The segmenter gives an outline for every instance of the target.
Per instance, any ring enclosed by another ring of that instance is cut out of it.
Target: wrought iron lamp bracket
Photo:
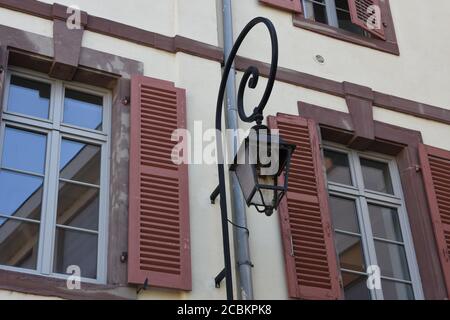
[[[218,169],[219,185],[209,198],[213,203],[215,199],[220,194],[220,203],[222,222],[223,245],[225,268],[218,276],[215,281],[216,287],[225,276],[226,283],[227,299],[232,301],[233,297],[232,276],[229,241],[228,220],[226,198],[224,166],[223,146],[221,130],[222,128],[222,115],[225,90],[229,75],[238,51],[243,41],[250,31],[257,25],[261,23],[265,25],[269,32],[270,36],[272,49],[270,70],[266,88],[259,104],[255,107],[250,115],[245,114],[244,101],[244,94],[247,87],[255,89],[258,83],[260,72],[256,66],[249,66],[244,73],[239,86],[237,101],[237,106],[240,119],[244,122],[249,123],[256,122],[255,128],[267,128],[262,123],[264,119],[263,111],[268,101],[272,91],[276,75],[278,64],[278,41],[275,27],[269,19],[262,17],[257,17],[250,21],[244,28],[238,37],[226,61],[219,90],[216,108],[216,130],[218,133],[216,138],[217,146]]]

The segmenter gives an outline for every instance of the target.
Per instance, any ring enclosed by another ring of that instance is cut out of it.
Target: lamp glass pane
[[[235,172],[239,182],[241,188],[247,203],[251,200],[250,198],[255,188],[255,180],[252,166],[248,164],[238,164],[236,167]]]
[[[251,202],[254,204],[263,206],[264,205],[273,205],[274,194],[274,190],[270,189],[267,189],[263,187],[258,188],[261,192],[257,191],[253,197]],[[272,186],[273,184],[273,177],[271,176],[263,176],[259,175],[258,178],[258,185],[261,186]]]

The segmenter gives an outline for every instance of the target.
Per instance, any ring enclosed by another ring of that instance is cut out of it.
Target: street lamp
[[[244,92],[247,86],[253,89],[257,86],[260,71],[254,66],[247,67],[239,86],[237,103],[239,116],[242,121],[248,123],[256,122],[249,135],[239,149],[234,162],[229,169],[236,174],[248,206],[255,206],[258,211],[271,215],[278,206],[282,198],[287,191],[290,158],[296,146],[284,142],[279,136],[271,134],[269,129],[261,123],[264,119],[263,112],[272,91],[278,64],[278,43],[276,31],[271,21],[262,17],[257,17],[250,21],[244,28],[237,39],[226,62],[219,90],[216,108],[216,137],[219,185],[210,196],[212,203],[219,194],[220,202],[222,225],[224,260],[225,267],[216,278],[216,287],[225,277],[226,283],[227,300],[233,300],[233,294],[229,237],[224,166],[223,145],[221,132],[222,126],[222,116],[224,95],[229,74],[238,50],[244,39],[252,28],[262,22],[267,28],[270,34],[272,50],[270,72],[266,88],[259,104],[250,116],[246,115],[243,102]]]
[[[248,206],[254,206],[258,212],[265,213],[268,217],[276,210],[281,200],[287,191],[289,169],[291,156],[296,146],[285,142],[277,135],[273,135],[267,127],[262,125],[258,125],[252,129],[249,135],[239,149],[234,161],[230,168],[236,175]]]

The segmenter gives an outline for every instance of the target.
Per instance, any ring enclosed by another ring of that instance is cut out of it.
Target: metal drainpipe
[[[237,268],[238,272],[237,277],[238,297],[243,300],[253,300],[252,270],[252,266],[250,258],[249,237],[247,230],[243,228],[247,228],[247,223],[245,201],[237,179],[235,175],[230,173],[230,181],[232,208],[232,214],[234,223],[242,227],[242,228],[233,227],[235,260],[237,263]],[[226,90],[226,105],[225,120],[227,129],[236,130],[239,128],[239,117],[236,105],[236,90],[235,86],[236,82],[235,69],[233,64],[228,80]],[[223,16],[223,38],[225,59],[228,58],[233,46],[233,38],[232,15],[231,0],[222,0]],[[237,135],[231,138],[231,143],[235,152],[239,146],[239,141]]]

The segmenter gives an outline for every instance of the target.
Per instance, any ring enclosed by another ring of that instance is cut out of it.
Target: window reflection
[[[64,123],[95,130],[102,130],[103,106],[103,99],[101,96],[97,96],[82,92],[77,91],[70,89],[65,89],[64,112]]]
[[[24,222],[12,219],[4,219],[0,221],[0,264],[10,266],[31,269],[36,269],[38,248],[39,230],[39,223],[32,223]]]
[[[388,164],[381,162],[371,160],[362,158],[360,160],[361,164],[364,182],[365,188],[369,190],[380,192],[384,193],[393,194],[393,189],[389,169]]]
[[[335,237],[337,252],[338,250],[339,260],[341,268],[361,272],[365,272],[366,270],[361,240],[361,238],[357,236],[352,236],[336,233]]]
[[[94,187],[88,187],[71,183],[60,183],[57,214],[57,224],[64,225],[91,230],[98,230],[99,202],[99,189]]]
[[[36,220],[40,220],[42,200],[43,179],[38,177],[1,170],[0,171],[0,215],[8,217],[18,217]]]
[[[44,174],[45,165],[46,139],[45,135],[8,127],[6,127],[3,146],[2,163],[3,168],[9,168],[0,170],[0,216],[7,217],[17,217],[35,220],[40,220],[42,202],[43,186],[43,177],[28,174],[21,171],[39,174]]]
[[[373,235],[375,237],[401,242],[403,241],[402,237],[400,224],[397,210],[393,208],[389,208],[370,204],[368,206]]]
[[[65,274],[68,266],[72,265],[76,265],[80,267],[82,277],[91,278],[95,279],[97,276],[97,245],[98,235],[78,231],[65,229],[58,227],[56,232],[54,258],[54,272],[58,273]]]
[[[49,118],[49,112],[51,88],[50,84],[40,82],[12,75],[11,77],[8,100],[7,107],[8,111],[19,113],[35,117],[47,119]]]
[[[411,284],[402,283],[393,281],[386,280],[382,280],[382,284],[384,299],[387,300],[414,300],[414,293]]]
[[[60,177],[64,179],[76,181],[98,185],[100,178],[100,169],[101,147],[71,140],[63,139],[61,144],[60,167]]]
[[[327,176],[328,181],[339,183],[347,185],[352,185],[352,182],[349,162],[347,154],[333,151],[329,150],[324,150],[324,160]]]
[[[7,168],[31,172],[40,174],[44,174],[46,147],[46,137],[45,135],[13,128],[9,127],[6,127],[3,147],[2,166],[3,168]]]
[[[393,278],[405,280],[410,280],[409,268],[408,267],[406,254],[404,246],[390,243],[387,243],[380,241],[375,240],[375,249],[376,251],[378,264],[381,270],[381,275]]]
[[[360,233],[355,201],[337,197],[332,196],[329,198],[330,202],[330,209],[332,214],[333,224],[335,228],[340,230],[345,231],[356,233]]]
[[[370,300],[371,296],[367,286],[367,276],[365,275],[351,273],[345,272],[341,272],[343,282],[345,299],[348,300]]]

